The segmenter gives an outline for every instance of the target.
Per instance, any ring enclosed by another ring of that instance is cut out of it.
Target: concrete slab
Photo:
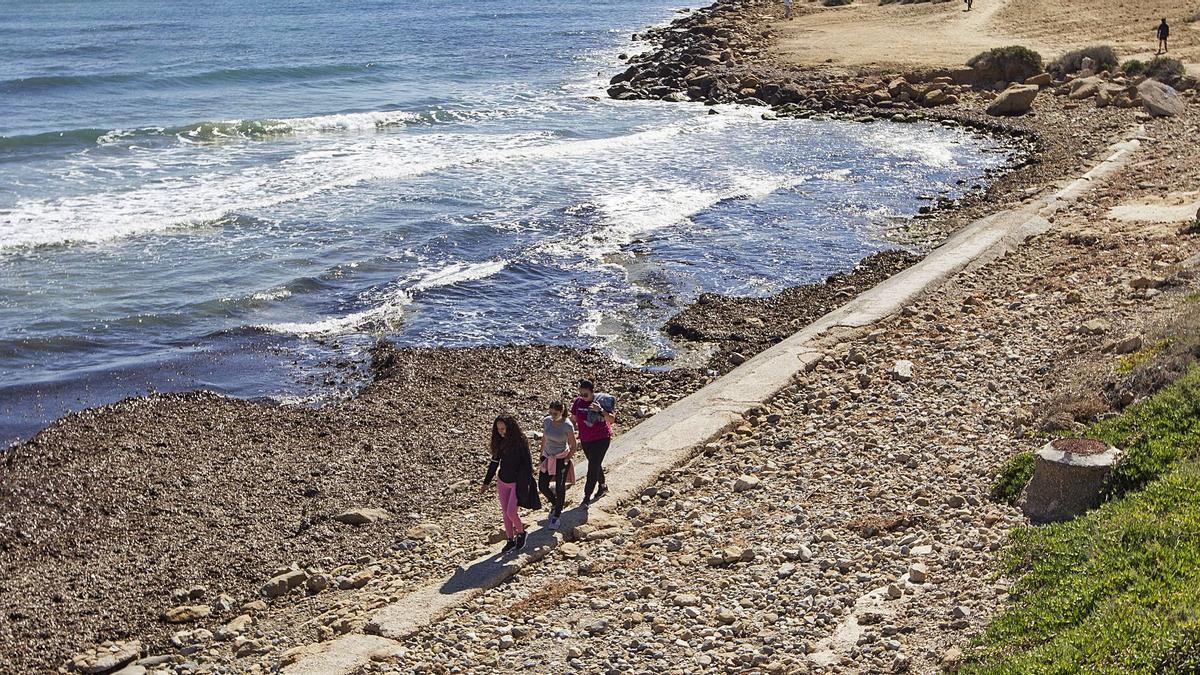
[[[402,639],[446,614],[450,610],[516,574],[521,567],[548,554],[563,541],[562,534],[605,514],[600,510],[636,496],[662,472],[680,464],[714,438],[743,420],[743,414],[774,396],[824,356],[825,346],[820,342],[841,329],[863,329],[891,315],[972,264],[1002,256],[1033,235],[1049,230],[1051,215],[1124,165],[1139,145],[1136,139],[1112,145],[1107,157],[1083,177],[1059,191],[1016,210],[1003,211],[969,224],[916,264],[886,280],[787,339],[758,354],[729,373],[665,409],[614,440],[605,462],[609,493],[597,506],[573,508],[563,513],[560,532],[531,527],[526,552],[517,557],[485,556],[461,566],[450,576],[415,591],[375,614],[367,625],[367,632],[379,639]],[[320,656],[325,664],[360,662],[373,643],[342,639]],[[290,675],[347,672],[334,668],[319,670],[303,661],[283,670]],[[586,470],[586,462],[579,462],[577,474]]]

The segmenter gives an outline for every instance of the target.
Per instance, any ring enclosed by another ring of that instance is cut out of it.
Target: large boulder
[[[1185,110],[1185,103],[1176,90],[1170,86],[1152,79],[1147,79],[1137,86],[1137,90],[1147,111],[1152,115],[1169,117],[1183,114]]]
[[[1039,91],[1039,87],[1035,85],[1012,85],[999,94],[991,103],[986,110],[987,114],[994,116],[1007,116],[1024,115],[1032,109],[1032,105]]]
[[[1096,95],[1105,81],[1098,76],[1077,78],[1070,83],[1070,92],[1068,97],[1073,100],[1084,100]]]

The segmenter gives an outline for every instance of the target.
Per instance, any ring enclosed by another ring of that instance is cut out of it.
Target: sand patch
[[[1187,223],[1195,219],[1200,208],[1200,192],[1188,192],[1184,193],[1173,193],[1161,198],[1152,197],[1118,205],[1108,210],[1107,217],[1112,220],[1126,222],[1177,224]]]

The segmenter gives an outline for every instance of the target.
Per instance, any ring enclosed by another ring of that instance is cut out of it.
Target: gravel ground
[[[1144,157],[1057,222],[1057,230],[932,296],[872,335],[844,339],[817,372],[770,404],[743,435],[722,439],[634,505],[617,539],[578,542],[408,642],[409,656],[372,667],[405,671],[667,671],[828,670],[929,669],[984,622],[1005,591],[992,577],[992,557],[1017,514],[983,500],[992,472],[1008,454],[1031,447],[1035,410],[1077,363],[1095,364],[1100,344],[1171,308],[1195,282],[1176,278],[1160,295],[1126,285],[1133,276],[1173,274],[1169,265],[1200,248],[1197,238],[1176,235],[1174,226],[1116,223],[1103,217],[1110,206],[1200,187],[1196,105],[1180,119],[1149,121]],[[271,407],[204,394],[145,397],[70,416],[2,457],[0,483],[0,672],[51,672],[73,654],[104,640],[140,640],[137,651],[163,657],[143,664],[158,672],[239,672],[273,669],[287,649],[360,628],[370,611],[482,550],[497,526],[494,504],[473,489],[489,419],[502,409],[516,409],[526,423],[581,375],[594,376],[623,401],[624,428],[709,381],[713,371],[646,372],[614,364],[599,353],[535,347],[378,351],[377,381],[351,401],[317,410]],[[976,217],[1031,197],[1047,183],[1074,176],[1139,115],[1131,110],[1077,106],[1046,95],[1033,114],[1008,126],[1032,148],[1025,167],[918,223],[917,241],[932,242]],[[831,284],[752,302],[709,298],[677,319],[692,335],[721,343],[713,370],[725,370],[735,349],[747,358],[842,298],[845,285],[862,286],[909,261],[892,253]],[[294,566],[321,583],[261,602],[263,583]],[[356,527],[336,522],[332,516],[357,506],[386,509],[392,518]],[[984,101],[968,93],[936,116],[974,124]],[[761,321],[744,341],[732,339],[739,313],[755,311]],[[893,381],[889,369],[901,358],[915,363],[912,382]],[[1099,316],[1108,326],[1102,336],[1076,333],[1078,324]],[[728,548],[750,561],[708,564],[715,551]],[[899,589],[898,600],[859,600],[870,590]],[[737,493],[731,485],[743,474],[760,480],[755,488]],[[161,614],[180,605],[200,608],[174,615],[181,623],[165,623]],[[925,564],[928,580],[914,584],[909,567]],[[849,77],[809,72],[796,77]]]

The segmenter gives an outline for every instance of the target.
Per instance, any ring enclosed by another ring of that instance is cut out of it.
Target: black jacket
[[[541,504],[533,472],[533,465],[530,450],[526,443],[504,444],[499,458],[490,460],[483,484],[488,485],[499,474],[498,479],[503,482],[516,484],[518,503],[522,508],[533,509],[541,509]]]

